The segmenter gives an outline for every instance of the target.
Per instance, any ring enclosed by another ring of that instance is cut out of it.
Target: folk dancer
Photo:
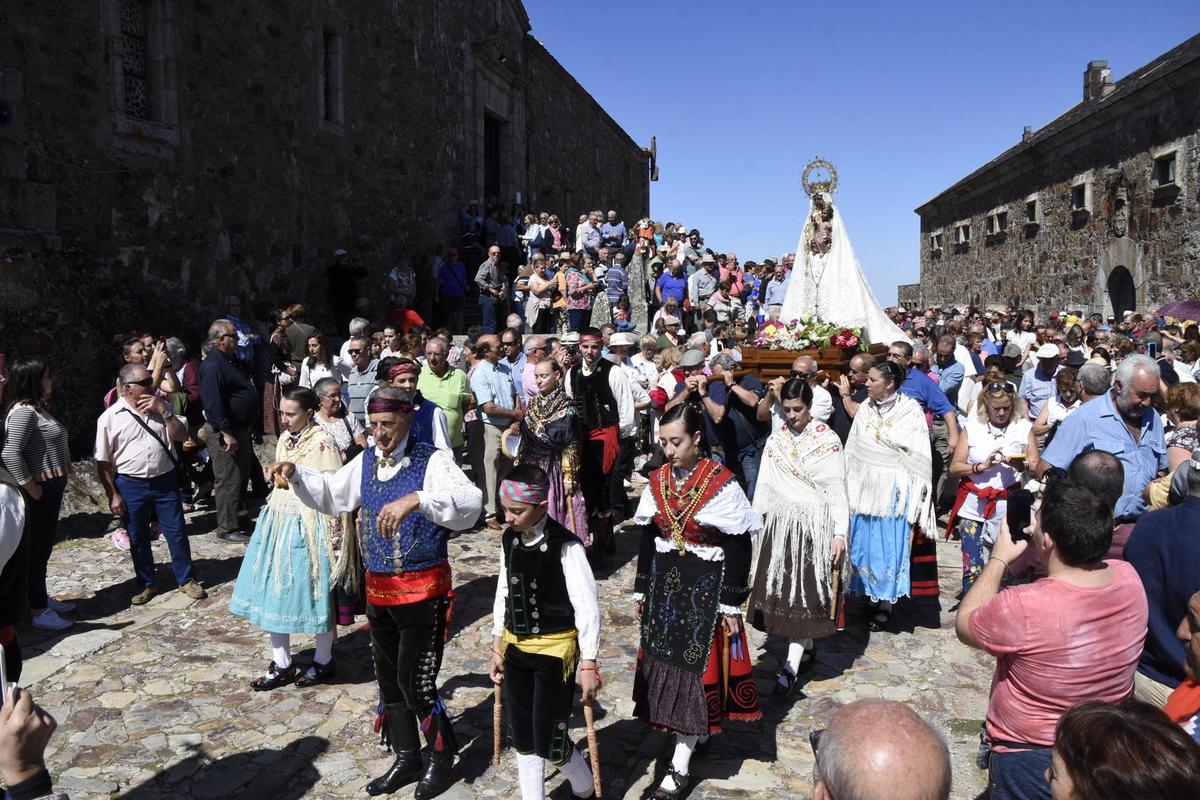
[[[447,558],[448,529],[463,531],[474,525],[482,507],[482,496],[445,451],[412,440],[413,393],[392,387],[378,388],[367,407],[374,445],[331,475],[283,461],[268,468],[268,477],[283,476],[302,503],[329,515],[359,509],[358,543],[366,572],[367,609],[376,675],[386,714],[386,723],[396,759],[387,772],[366,786],[369,795],[389,794],[420,777],[414,796],[420,800],[435,797],[449,787],[456,742],[448,714],[435,689],[452,599],[451,571]],[[424,733],[430,754],[423,769],[418,740],[418,726]]]
[[[610,554],[615,552],[611,506],[612,475],[619,451],[619,431],[633,426],[635,417],[633,395],[626,372],[601,356],[603,345],[602,335],[597,328],[587,328],[579,334],[580,363],[570,368],[566,388],[567,394],[574,402],[582,430],[581,471],[587,478],[582,487],[593,532],[593,555]]]
[[[702,418],[693,406],[681,404],[668,411],[661,421],[659,435],[667,463],[653,472],[633,518],[644,528],[634,594],[641,623],[641,639],[634,684],[635,715],[654,728],[675,734],[675,753],[654,798],[676,800],[686,792],[692,751],[707,748],[710,735],[720,731],[723,719],[756,720],[762,718],[739,607],[749,595],[750,535],[763,529],[760,515],[754,511],[732,472],[713,460],[700,457]]]
[[[876,604],[871,629],[883,630],[889,622],[895,600],[913,593],[910,553],[917,529],[934,532],[936,523],[933,504],[931,447],[925,416],[916,400],[898,391],[906,376],[903,368],[891,362],[882,362],[871,367],[867,379],[868,401],[861,404],[846,444],[846,474],[854,477],[847,486],[851,516],[850,561],[853,568],[849,590],[854,594],[865,595]]]
[[[782,387],[780,397],[787,423],[773,431],[764,448],[753,504],[764,520],[764,534],[758,541],[753,587],[748,607],[748,620],[757,629],[790,639],[786,660],[777,677],[776,693],[792,691],[798,675],[814,666],[814,640],[832,635],[840,627],[841,597],[840,569],[848,547],[849,517],[843,447],[835,430],[811,417],[812,387],[804,378],[791,378]]]
[[[601,682],[597,660],[601,624],[596,584],[584,548],[576,535],[548,516],[550,476],[534,464],[520,464],[501,482],[500,497],[509,524],[502,537],[502,553],[493,610],[493,649],[490,672],[492,682],[503,686],[508,738],[516,750],[522,800],[543,800],[545,764],[555,766],[567,779],[574,797],[589,797],[593,792],[592,771],[570,738],[569,729],[577,668],[584,701],[593,700]]]
[[[345,576],[357,578],[358,569],[346,569],[356,549],[343,547],[341,532],[346,528],[329,517],[302,505],[290,488],[277,485],[269,496],[239,570],[229,605],[231,613],[245,618],[270,633],[272,659],[265,673],[251,681],[251,689],[264,692],[292,682],[302,687],[326,682],[334,673],[332,647],[337,633],[333,609],[333,588]],[[285,390],[279,405],[279,417],[284,430],[276,446],[276,457],[319,472],[332,473],[342,467],[340,452],[332,437],[313,421],[320,400],[311,388],[293,387]],[[292,632],[315,635],[315,655],[312,663],[302,675],[291,661],[290,638]]]

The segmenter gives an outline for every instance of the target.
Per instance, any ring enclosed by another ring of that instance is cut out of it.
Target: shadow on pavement
[[[144,783],[118,796],[120,800],[154,800],[178,797],[186,785],[186,795],[199,799],[233,797],[278,800],[297,800],[305,795],[322,777],[313,762],[330,747],[328,740],[320,737],[308,736],[294,740],[281,749],[260,749],[235,754],[212,760],[200,746],[185,759],[167,768]]]

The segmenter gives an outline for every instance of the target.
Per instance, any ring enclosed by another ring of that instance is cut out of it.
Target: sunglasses
[[[363,348],[352,348],[347,350],[350,355],[357,355],[363,352]]]
[[[985,386],[985,391],[990,394],[1011,394],[1016,393],[1011,383],[1005,382],[990,382]]]
[[[147,389],[153,385],[153,378],[150,376],[147,377],[137,381],[130,381],[126,382],[126,385],[139,386]]]

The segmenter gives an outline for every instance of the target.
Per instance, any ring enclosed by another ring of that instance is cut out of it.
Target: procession
[[[1146,113],[1137,93],[1170,70],[1181,97],[1200,99],[1200,35],[1113,84],[1106,62],[1089,63],[1082,104],[920,207],[920,285],[898,285],[896,303],[881,302],[870,221],[852,215],[873,191],[839,160],[814,156],[794,166],[803,209],[788,221],[788,251],[748,250],[692,212],[649,210],[659,144],[635,152],[643,193],[518,191],[506,151],[525,112],[482,112],[476,192],[453,199],[432,246],[380,245],[335,207],[315,257],[272,241],[268,258],[190,283],[194,263],[123,252],[140,274],[113,268],[52,299],[35,279],[10,282],[0,319],[0,776],[12,800],[59,798],[623,797],[659,800],[737,796],[938,800],[1178,800],[1200,796],[1200,292],[1192,244],[1200,245],[1200,199],[1194,197],[1200,124],[1186,98]],[[1007,160],[1035,157],[1069,123],[1104,125],[1113,107],[1180,120],[1185,138],[1149,144],[1106,175],[1099,166],[1032,194],[986,175]],[[175,63],[173,21],[153,4],[117,3],[121,47],[148,57],[122,61],[124,116],[142,121],[125,153],[177,148],[153,56]],[[343,120],[343,28],[323,27],[320,135],[366,137]],[[482,82],[551,62],[591,101],[519,19],[521,62],[492,37],[468,47]],[[60,258],[83,233],[64,225],[54,241],[0,231],[12,270]],[[162,268],[178,312],[151,316],[88,292],[151,292]],[[58,154],[46,168],[136,183],[146,164],[101,170]],[[1046,263],[1090,224],[1106,242],[1058,272]],[[101,337],[66,333],[31,309],[67,302]],[[161,235],[187,226],[160,186],[144,194]],[[236,260],[258,245],[222,231],[215,246]],[[32,112],[9,101],[1,63],[0,122]],[[200,183],[235,174],[194,171]],[[488,109],[506,106],[491,85]]]

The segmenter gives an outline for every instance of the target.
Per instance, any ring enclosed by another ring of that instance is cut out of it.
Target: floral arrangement
[[[837,347],[849,350],[856,350],[861,347],[863,340],[862,328],[846,328],[825,322],[817,318],[808,316],[785,323],[778,320],[768,321],[759,327],[754,343],[756,347],[775,350],[811,350],[829,347]]]

